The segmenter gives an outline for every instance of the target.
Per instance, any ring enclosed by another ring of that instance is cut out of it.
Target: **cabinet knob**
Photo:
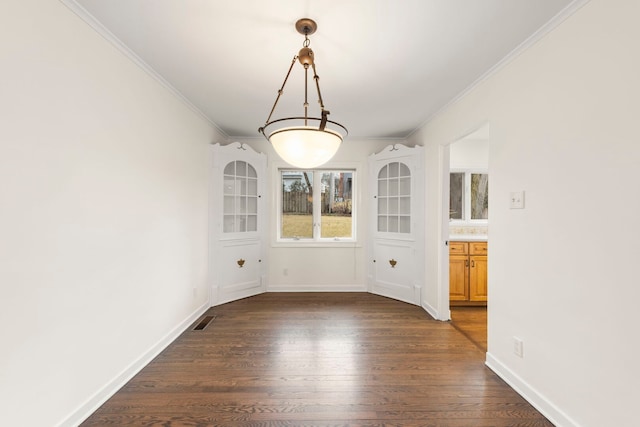
[[[475,262],[473,259],[471,262],[471,266],[472,268],[475,267]]]
[[[394,259],[390,259],[392,260],[389,260],[389,262],[392,268],[396,268],[395,267],[397,263],[398,262]]]
[[[245,262],[245,260],[244,259],[241,259],[237,260],[237,263],[240,268],[242,268]]]

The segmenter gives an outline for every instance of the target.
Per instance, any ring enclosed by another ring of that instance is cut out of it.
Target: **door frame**
[[[451,145],[462,140],[472,134],[485,127],[490,127],[490,122],[485,120],[458,137],[440,146],[439,151],[441,178],[441,198],[442,207],[441,211],[440,232],[439,257],[440,261],[439,268],[438,299],[440,320],[451,320],[450,302],[449,295],[449,243],[450,235],[449,230],[450,176],[450,153]],[[489,167],[486,173],[490,173]],[[488,139],[490,145],[490,135]]]

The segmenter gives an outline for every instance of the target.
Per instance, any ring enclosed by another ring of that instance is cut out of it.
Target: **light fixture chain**
[[[318,96],[318,101],[320,105],[321,110],[324,111],[324,105],[323,100],[320,89],[319,80],[319,76],[317,75],[315,63],[312,64],[312,65],[314,76],[314,78],[316,85]]]
[[[308,100],[308,66],[306,65],[304,66],[305,72],[305,85],[304,83],[305,89],[304,110],[304,125],[307,126],[308,124],[308,105],[309,107]]]

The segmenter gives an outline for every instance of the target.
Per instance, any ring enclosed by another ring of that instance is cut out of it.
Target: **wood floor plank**
[[[453,325],[433,320],[421,308],[368,293],[269,293],[211,308],[204,315],[216,317],[202,330],[187,330],[117,393],[81,425],[86,426],[327,426],[548,427],[553,425],[484,365],[484,351]],[[480,326],[467,319],[468,326],[481,333]]]

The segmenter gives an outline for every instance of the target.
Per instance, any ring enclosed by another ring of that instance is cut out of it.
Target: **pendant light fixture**
[[[319,81],[314,60],[314,53],[309,47],[310,41],[308,37],[317,30],[317,24],[312,19],[304,18],[296,22],[295,27],[298,32],[305,36],[302,49],[294,57],[265,124],[258,129],[273,146],[278,155],[285,161],[293,166],[305,169],[315,168],[327,162],[334,156],[348,132],[344,126],[328,119],[329,111],[325,109],[320,89]],[[302,64],[305,73],[304,84],[304,117],[290,117],[272,120],[273,114],[297,59]],[[317,91],[320,108],[320,117],[310,117],[308,112],[309,108],[308,99],[308,80],[309,68],[311,68]]]

